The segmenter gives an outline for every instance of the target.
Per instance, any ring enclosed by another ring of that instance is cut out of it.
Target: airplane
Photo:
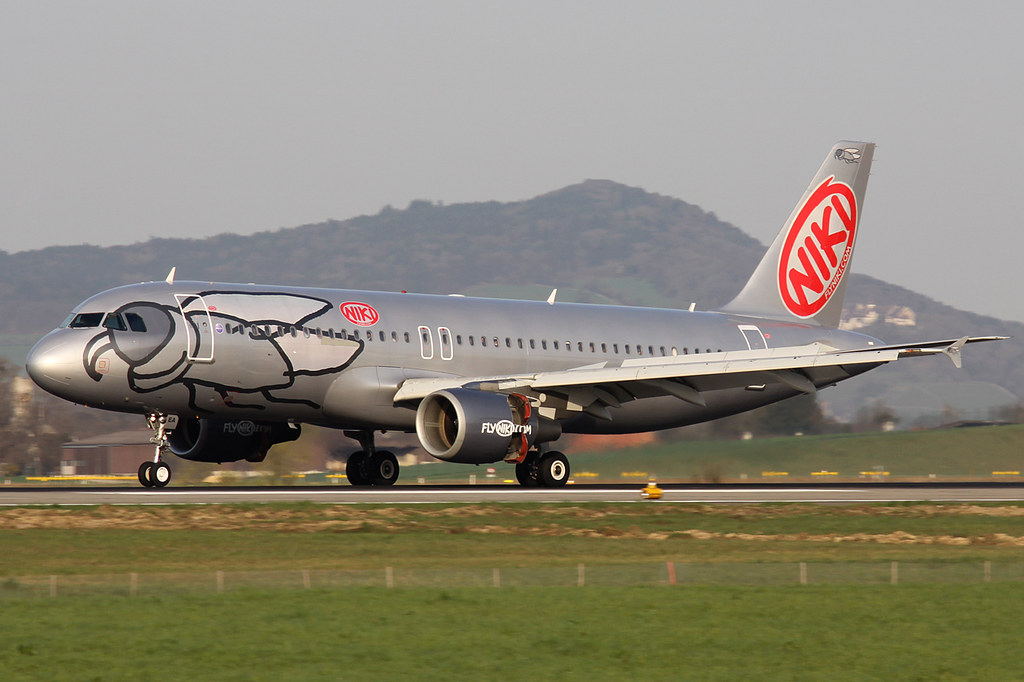
[[[138,479],[146,487],[165,487],[172,477],[166,454],[201,462],[262,461],[273,445],[297,439],[302,423],[339,429],[362,447],[347,460],[346,477],[355,486],[393,486],[400,473],[395,454],[375,447],[376,432],[415,432],[422,449],[439,460],[470,464],[510,463],[521,486],[563,487],[571,479],[569,461],[554,445],[563,433],[616,434],[660,430],[712,420],[819,390],[898,359],[943,354],[959,366],[964,345],[1005,337],[969,337],[891,346],[866,334],[838,329],[875,144],[844,141],[835,144],[745,286],[733,300],[716,311],[677,310],[557,302],[555,292],[545,301],[520,301],[432,295],[175,280],[174,268],[165,280],[117,287],[88,298],[31,349],[25,368],[37,385],[60,398],[100,409],[143,414],[153,431],[154,458],[139,465]]]

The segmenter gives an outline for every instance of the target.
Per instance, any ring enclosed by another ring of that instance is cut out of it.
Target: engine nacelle
[[[438,391],[421,400],[416,417],[416,431],[421,445],[432,456],[446,461],[477,464],[517,459],[524,455],[534,443],[557,438],[560,434],[560,425],[556,422],[541,422],[527,399],[522,395],[493,393],[467,389],[458,388]]]
[[[298,425],[241,420],[203,419],[182,419],[168,437],[168,446],[174,454],[184,459],[204,462],[219,463],[243,460],[254,462],[263,461],[270,447],[276,444],[297,439],[301,433]]]

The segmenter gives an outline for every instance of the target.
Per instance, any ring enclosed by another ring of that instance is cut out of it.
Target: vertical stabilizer
[[[747,283],[734,300],[722,308],[723,312],[783,319],[795,319],[831,327],[839,324],[854,245],[858,234],[866,187],[875,144],[866,142],[840,141],[832,148],[806,191]]]

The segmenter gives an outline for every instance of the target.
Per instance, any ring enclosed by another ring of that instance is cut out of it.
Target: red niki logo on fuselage
[[[362,302],[348,301],[339,305],[340,310],[346,319],[358,326],[367,327],[372,326],[378,322],[380,318],[379,314],[373,306]]]
[[[831,175],[814,190],[800,209],[789,229],[781,251],[778,272],[779,292],[786,309],[798,317],[807,318],[816,314],[825,306],[840,283],[849,263],[854,242],[857,219],[856,199],[851,187],[842,182],[835,181]]]

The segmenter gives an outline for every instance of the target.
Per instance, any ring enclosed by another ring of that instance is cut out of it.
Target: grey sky
[[[1009,2],[523,2],[69,2],[0,2],[0,214],[3,250],[12,252],[58,244],[123,244],[160,236],[200,237],[225,232],[246,233],[362,214],[420,199],[452,202],[523,199],[589,178],[606,178],[696,203],[768,244],[835,139],[866,139],[879,143],[853,268],[970,310],[1024,321],[1019,252],[1024,246],[1024,193],[1019,188],[1024,146],[1024,43],[1020,36],[1024,6]]]

